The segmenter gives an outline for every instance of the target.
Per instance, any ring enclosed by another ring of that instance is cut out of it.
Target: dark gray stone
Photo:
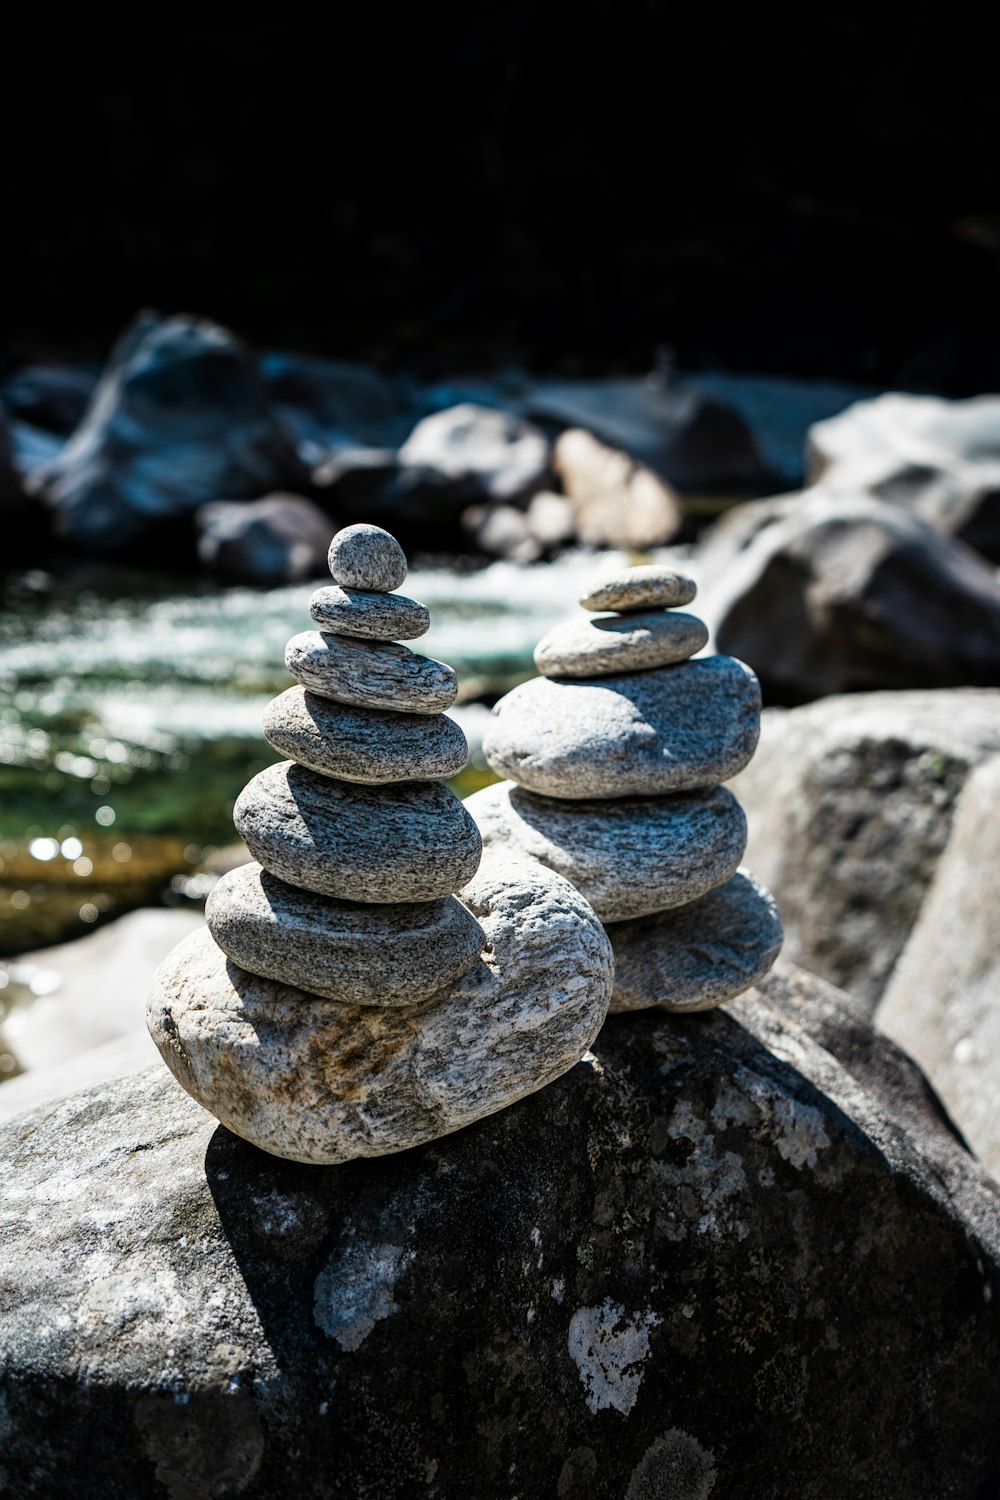
[[[442,780],[458,774],[467,763],[468,745],[460,725],[444,714],[397,713],[385,710],[348,706],[310,693],[298,685],[270,701],[264,711],[263,730],[270,743],[285,756],[321,774],[374,785],[405,780]]]
[[[421,637],[429,628],[430,616],[427,607],[400,594],[365,591],[332,585],[316,590],[310,598],[310,615],[321,631],[361,638],[392,641]]]
[[[214,501],[200,507],[196,515],[199,560],[220,575],[250,584],[275,585],[294,583],[324,574],[327,551],[335,525],[313,501],[297,496],[279,494],[248,502]]]
[[[458,696],[458,682],[455,670],[443,662],[414,653],[402,644],[367,640],[309,630],[293,636],[286,645],[285,662],[287,669],[309,692],[355,707],[424,714],[437,713],[449,708]]]

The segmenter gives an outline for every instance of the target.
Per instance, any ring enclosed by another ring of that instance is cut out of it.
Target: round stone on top
[[[692,603],[697,591],[693,580],[668,568],[658,565],[642,565],[618,571],[594,582],[580,597],[579,602],[582,607],[593,612],[610,611],[621,613],[659,608],[671,608]]]
[[[329,568],[335,583],[345,588],[388,594],[403,584],[407,570],[406,557],[398,541],[384,529],[371,524],[354,524],[340,530],[331,541],[328,557]]]

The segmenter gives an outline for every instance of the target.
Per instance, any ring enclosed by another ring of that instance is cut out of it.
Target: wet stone
[[[467,739],[459,725],[444,714],[399,713],[383,709],[353,707],[318,696],[297,685],[272,700],[266,707],[263,720],[264,733],[271,744],[284,755],[318,773],[340,779],[374,785],[407,780],[443,780],[458,774],[466,764],[468,753]]]
[[[583,608],[593,611],[605,611],[628,612],[688,605],[695,598],[697,590],[693,580],[672,570],[655,565],[643,565],[611,574],[593,583],[580,597],[579,602]]]
[[[389,594],[403,583],[407,570],[406,557],[400,544],[390,533],[374,525],[362,523],[349,526],[336,533],[330,545],[328,557],[329,567],[334,583],[346,588]]]
[[[650,611],[620,616],[581,617],[556,625],[539,642],[534,651],[535,666],[545,677],[581,679],[650,669],[685,661],[706,645],[709,633],[703,622],[695,616],[683,612]]]
[[[414,639],[426,633],[430,625],[430,615],[426,606],[403,595],[370,592],[333,585],[317,589],[310,598],[309,606],[311,617],[320,630],[345,636],[386,641]]]
[[[360,640],[311,630],[292,637],[286,648],[285,663],[290,673],[311,692],[349,705],[415,713],[438,713],[452,706],[458,694],[457,674],[445,663],[420,655],[399,644]]]

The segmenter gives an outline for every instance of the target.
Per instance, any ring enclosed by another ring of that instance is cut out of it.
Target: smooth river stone
[[[611,1011],[623,1012],[656,1006],[672,1012],[705,1010],[731,1000],[762,980],[776,961],[784,938],[776,904],[768,891],[741,870],[722,886],[686,906],[607,926],[615,957],[615,979]]]
[[[343,528],[333,538],[329,547],[328,564],[334,583],[346,588],[387,594],[400,587],[406,577],[407,563],[402,547],[390,533],[375,525],[360,523]]]
[[[608,575],[592,584],[580,597],[579,602],[583,608],[593,611],[610,610],[623,613],[658,608],[669,608],[689,604],[695,598],[697,590],[693,580],[671,570],[655,565],[643,565]]]
[[[490,853],[531,858],[569,879],[588,900],[602,921],[619,921],[686,904],[729,879],[738,869],[748,836],[745,817],[735,797],[722,787],[658,798],[632,798],[609,802],[568,802],[539,797],[506,782],[486,788],[467,799],[465,806],[480,828],[485,849]]]
[[[234,1133],[274,1154],[304,1163],[329,1164],[400,1151],[462,1128],[540,1089],[577,1064],[595,1038],[607,1013],[613,974],[610,942],[588,906],[571,885],[539,866],[488,860],[461,894],[487,936],[483,953],[464,976],[419,1008],[349,1007],[249,974],[227,959],[205,929],[194,934],[171,953],[156,975],[147,1010],[148,1027],[167,1065],[181,1086]]]
[[[751,669],[732,657],[716,656],[649,671],[589,681],[562,682],[540,676],[516,688],[498,702],[486,730],[482,749],[495,772],[541,795],[569,799],[606,798],[667,793],[714,785],[737,774],[751,759],[759,737],[760,688]]]
[[[344,636],[389,641],[418,638],[427,632],[430,625],[430,613],[426,606],[403,595],[368,592],[333,585],[317,589],[309,600],[310,615],[320,630]]]
[[[376,903],[432,900],[458,891],[475,872],[481,853],[480,835],[470,814],[450,789],[438,782],[405,782],[381,787],[336,780],[287,761],[267,767],[248,783],[235,803],[234,822],[254,858],[266,869],[292,885],[343,900]]]
[[[311,692],[349,705],[413,713],[438,713],[450,707],[457,697],[458,683],[455,671],[443,662],[416,654],[401,644],[360,640],[309,630],[293,637],[287,644],[284,661],[289,672]]]
[[[483,931],[468,909],[452,895],[433,901],[374,906],[336,900],[292,887],[253,863],[226,873],[211,892],[206,905],[206,920],[216,942],[231,959],[248,972],[296,986],[346,1005],[409,1006],[421,1003],[469,970],[486,944]]]
[[[686,661],[707,643],[709,632],[703,622],[695,616],[680,612],[653,611],[620,616],[581,617],[555,625],[539,642],[534,651],[534,661],[539,672],[550,678],[582,679],[638,671]]]
[[[269,703],[264,711],[263,726],[267,739],[282,754],[319,773],[345,780],[375,785],[406,780],[443,780],[457,774],[465,766],[469,752],[465,735],[457,723],[443,714],[423,715],[351,707],[317,696],[298,686],[285,691]]]

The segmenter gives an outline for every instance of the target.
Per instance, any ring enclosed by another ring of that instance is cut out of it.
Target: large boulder
[[[577,536],[585,545],[637,550],[645,550],[665,544],[675,537],[684,521],[676,493],[651,468],[604,444],[584,429],[570,429],[561,434],[554,447],[553,466],[565,493],[574,504]]]
[[[212,501],[200,507],[196,515],[199,559],[220,575],[250,584],[282,585],[322,576],[327,573],[327,552],[337,526],[313,501],[296,495],[277,494],[251,501]]]
[[[86,369],[55,364],[24,365],[0,383],[0,405],[12,419],[54,434],[67,435],[75,429],[83,417],[97,383],[97,376]]]
[[[55,458],[32,474],[31,483],[51,509],[57,533],[74,545],[99,551],[120,551],[187,518],[202,503],[220,498],[252,498],[306,479],[292,441],[270,408],[254,362],[230,332],[201,318],[140,315],[118,342],[81,425]]]
[[[873,1009],[883,992],[915,922],[949,836],[959,794],[973,769],[1000,751],[1000,689],[846,695],[790,710],[765,709],[758,754],[730,785],[746,811],[749,829],[746,862],[775,895],[785,929],[785,953],[789,958],[845,988]]]
[[[646,1014],[609,1021],[590,1054],[555,1083],[512,1108],[415,1151],[338,1168],[307,1168],[266,1156],[225,1132],[156,1068],[42,1108],[4,1128],[0,1216],[5,1481],[24,1500],[120,1500],[154,1492],[182,1496],[509,1496],[580,1500],[721,1495],[827,1500],[833,1492],[895,1497],[988,1495],[1000,1484],[1000,1296],[1000,1194],[963,1148],[915,1069],[842,996],[801,975],[780,974],[730,1008],[680,1020]]]
[[[881,500],[832,495],[821,489],[737,507],[717,527],[702,553],[703,608],[720,651],[744,658],[756,671],[769,701],[799,702],[828,694],[880,688],[935,687],[1000,683],[1000,587],[994,574],[971,550],[942,536],[916,517]]]
[[[407,419],[389,383],[368,366],[276,351],[262,356],[260,366],[264,386],[287,431],[293,433],[302,462],[312,468],[340,450],[365,445],[393,444],[405,435]]]

